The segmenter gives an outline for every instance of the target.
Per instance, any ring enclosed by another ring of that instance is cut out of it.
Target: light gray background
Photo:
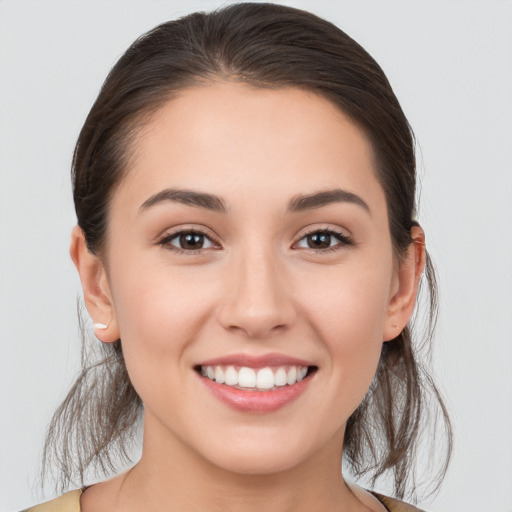
[[[512,511],[512,204],[512,2],[503,0],[459,1],[454,0],[350,1],[305,0],[282,3],[308,9],[336,23],[367,48],[385,70],[417,135],[419,168],[422,176],[420,219],[427,232],[428,246],[438,266],[441,290],[441,314],[434,354],[435,371],[453,417],[456,440],[453,463],[438,497],[421,505],[431,511]],[[75,304],[80,285],[68,256],[68,239],[74,220],[68,174],[73,146],[79,130],[103,80],[113,63],[138,35],[162,21],[199,9],[208,10],[221,4],[216,1],[0,1],[0,511],[17,510],[41,500],[34,488],[45,426],[76,372],[79,350]]]

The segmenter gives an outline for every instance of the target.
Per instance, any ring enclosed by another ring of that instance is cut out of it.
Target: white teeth
[[[201,366],[200,370],[200,374],[219,384],[224,384],[230,386],[244,388],[251,388],[259,390],[267,390],[288,385],[292,385],[303,380],[307,374],[308,368],[304,366],[284,366],[273,368],[267,367],[257,370],[247,367],[241,367],[237,370],[234,366]]]
[[[230,386],[234,386],[238,385],[238,373],[234,368],[233,366],[229,366],[226,370],[224,375],[225,379],[225,384],[226,384]]]
[[[294,384],[297,380],[297,372],[296,367],[292,366],[288,371],[287,376],[287,384],[290,385]]]
[[[225,381],[225,376],[224,372],[220,366],[217,366],[215,369],[215,381],[220,384],[224,383]]]
[[[239,386],[242,387],[252,388],[256,387],[256,373],[252,368],[242,367],[239,372],[238,381]]]
[[[275,386],[285,386],[287,383],[287,374],[285,369],[281,367],[275,372],[274,379]]]
[[[297,373],[297,380],[298,382],[302,380],[303,380],[307,373],[307,368],[300,368]]]
[[[270,368],[264,368],[257,371],[256,382],[256,387],[259,389],[270,389],[274,387],[274,374]]]

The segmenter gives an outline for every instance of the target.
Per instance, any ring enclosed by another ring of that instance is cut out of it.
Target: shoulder
[[[391,512],[425,512],[420,509],[404,502],[396,499],[385,496],[375,492],[371,493]]]
[[[29,508],[21,512],[80,512],[80,497],[82,493],[81,489],[68,492],[57,498],[39,505]]]

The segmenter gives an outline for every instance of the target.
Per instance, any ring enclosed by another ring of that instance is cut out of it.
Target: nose
[[[296,318],[296,312],[292,298],[293,287],[282,261],[270,250],[265,251],[260,249],[239,254],[230,263],[225,282],[224,297],[218,310],[218,318],[223,327],[231,331],[238,331],[248,338],[253,339],[264,339],[272,336],[289,328]]]

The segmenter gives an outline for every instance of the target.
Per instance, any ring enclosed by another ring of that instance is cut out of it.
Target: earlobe
[[[419,226],[415,226],[411,228],[412,242],[400,263],[397,273],[397,286],[390,300],[388,308],[387,321],[384,327],[383,340],[388,341],[397,337],[406,325],[410,318],[413,312],[421,276],[425,267],[426,255],[424,230]]]
[[[82,287],[85,304],[90,316],[93,320],[95,333],[96,337],[103,342],[111,342],[115,341],[119,338],[119,334],[115,312],[106,271],[103,263],[99,257],[88,250],[83,232],[79,226],[75,226],[72,232],[70,248],[70,255],[79,274]]]

